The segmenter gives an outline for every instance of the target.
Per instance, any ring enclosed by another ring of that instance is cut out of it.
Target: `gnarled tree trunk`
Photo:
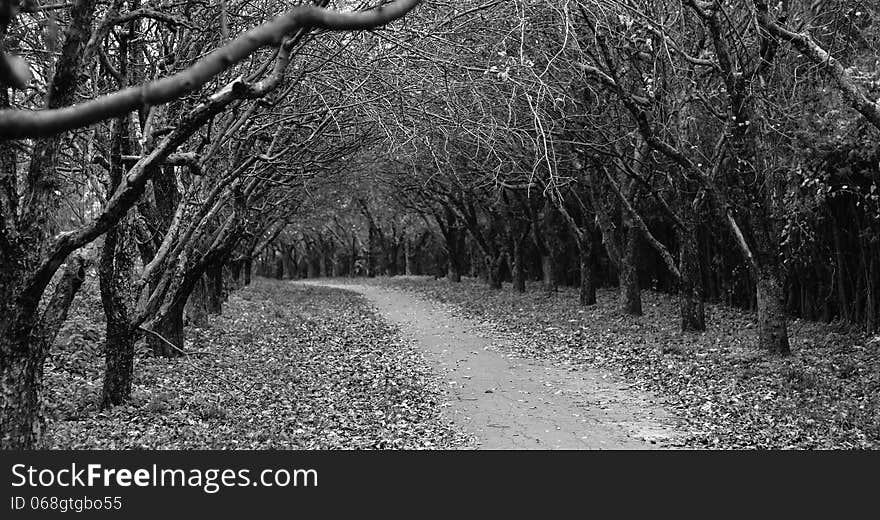
[[[0,449],[20,450],[34,448],[41,438],[44,425],[41,415],[43,373],[44,363],[50,347],[67,316],[67,312],[74,297],[84,281],[86,261],[82,257],[76,256],[70,259],[50,301],[40,318],[35,313],[37,301],[26,302],[16,301],[10,296],[21,286],[8,274],[11,270],[1,271],[0,299],[0,323],[3,327],[0,336],[0,436]],[[10,251],[0,252],[0,259],[8,261]]]

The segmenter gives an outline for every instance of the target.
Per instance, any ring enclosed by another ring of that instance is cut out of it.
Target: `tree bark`
[[[681,330],[687,332],[695,332],[704,331],[706,327],[702,285],[702,276],[698,253],[696,234],[692,226],[687,229],[679,231],[679,240],[680,244],[679,263],[680,280],[679,284],[681,319]]]
[[[783,284],[779,275],[770,269],[762,269],[759,273],[756,283],[757,287],[757,299],[759,330],[759,346],[772,354],[785,355],[791,354],[787,330],[787,321],[785,309],[785,298]]]
[[[523,240],[515,238],[513,242],[513,267],[512,272],[513,286],[515,291],[521,293],[525,293],[526,289],[525,280],[524,257],[523,250]]]
[[[643,314],[642,304],[638,277],[637,260],[639,254],[641,233],[635,226],[627,226],[623,255],[621,259],[619,276],[620,280],[619,306],[621,311],[626,314],[639,316]]]
[[[293,246],[282,244],[282,255],[284,274],[285,279],[293,279],[297,278],[296,268],[295,249]]]
[[[0,347],[4,352],[0,377],[0,390],[2,390],[2,403],[0,403],[0,424],[2,424],[2,438],[0,438],[0,448],[7,450],[33,449],[41,437],[44,425],[40,412],[43,374],[44,347],[37,347],[25,338],[13,338],[5,337],[0,340]],[[6,352],[18,352],[18,355],[7,355]]]
[[[4,312],[0,317],[4,333],[0,335],[0,449],[5,450],[33,449],[41,439],[44,423],[41,416],[43,373],[45,359],[61,325],[66,319],[70,304],[85,278],[85,261],[82,257],[76,256],[71,258],[42,317],[38,320],[34,313],[23,314],[20,306],[11,307],[14,312],[6,313],[8,302],[12,301],[11,296],[19,287],[15,284],[5,284],[8,280],[7,272],[0,272],[3,283],[0,287],[0,307]]]
[[[114,318],[108,318],[106,330],[105,355],[105,371],[102,390],[102,409],[121,404],[130,398],[131,394],[134,368],[134,345],[138,336],[137,331],[132,329],[130,322]]]
[[[242,279],[241,275],[242,265],[242,260],[238,259],[230,263],[229,270],[231,277],[233,288],[236,289],[240,288],[242,285]]]
[[[148,345],[155,356],[166,357],[178,357],[183,355],[184,339],[183,306],[179,301],[171,306],[166,314],[154,322],[152,330],[164,339],[161,339],[153,334],[148,334],[147,339]]]
[[[106,408],[120,404],[130,398],[133,377],[134,345],[138,335],[132,323],[135,296],[131,284],[135,252],[132,246],[130,232],[132,225],[127,217],[106,233],[99,268],[99,278],[102,302],[106,320],[105,355],[105,370],[102,389],[101,407]]]
[[[498,253],[493,256],[487,256],[485,261],[487,273],[487,282],[490,288],[498,290],[502,289],[502,281],[501,272],[503,265],[503,261],[504,257],[502,253]]]
[[[222,307],[224,287],[223,285],[222,264],[219,264],[208,267],[203,278],[205,282],[206,296],[206,309],[209,314],[218,315],[222,314]]]
[[[413,268],[412,263],[413,263],[411,247],[411,240],[408,238],[404,238],[404,253],[405,275],[410,276],[413,274]]]
[[[593,266],[593,254],[591,241],[592,239],[588,230],[579,233],[578,239],[578,244],[580,275],[579,302],[581,306],[590,306],[596,304],[597,300],[596,295],[596,287]]]
[[[244,280],[244,285],[247,286],[251,284],[252,269],[253,267],[251,257],[244,260],[243,270]]]
[[[198,327],[204,326],[207,322],[208,311],[206,302],[208,298],[207,294],[206,283],[204,279],[200,279],[197,283],[192,293],[188,299],[185,308],[188,324]]]
[[[554,292],[557,288],[557,284],[554,269],[554,265],[552,255],[548,253],[546,254],[541,254],[541,263],[543,287],[546,292]]]
[[[447,279],[452,282],[456,282],[457,283],[461,281],[461,273],[455,261],[450,257],[447,260]]]

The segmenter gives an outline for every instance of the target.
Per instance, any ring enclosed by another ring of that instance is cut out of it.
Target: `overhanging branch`
[[[264,46],[280,45],[285,37],[302,28],[309,27],[328,30],[365,30],[375,28],[400,18],[421,2],[421,0],[398,0],[394,2],[363,12],[338,12],[312,6],[300,6],[277,18],[248,31],[181,72],[155,81],[131,87],[72,106],[55,109],[35,111],[25,110],[0,110],[0,140],[49,136],[119,116],[145,105],[161,105],[177,99],[200,88],[213,78]]]

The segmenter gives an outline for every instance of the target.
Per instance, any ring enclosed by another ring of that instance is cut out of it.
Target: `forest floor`
[[[579,308],[576,292],[567,288],[548,295],[535,286],[524,294],[490,290],[474,279],[455,284],[423,276],[365,280],[273,281],[260,279],[231,295],[222,315],[211,317],[207,326],[187,328],[187,358],[160,359],[138,346],[132,402],[107,410],[99,410],[104,323],[96,279],[87,279],[46,363],[47,446],[52,448],[99,449],[494,448],[629,448],[681,446],[691,448],[880,448],[880,337],[868,337],[841,325],[794,321],[790,325],[793,355],[786,358],[771,357],[754,348],[755,318],[751,313],[716,305],[708,306],[708,330],[700,335],[679,333],[676,298],[651,291],[643,291],[644,317],[623,316],[616,309],[616,292],[601,289],[598,306]],[[312,284],[349,284],[346,291]]]
[[[317,285],[350,290],[362,294],[374,304],[382,316],[397,326],[406,338],[425,355],[448,387],[451,397],[444,411],[454,423],[475,436],[479,447],[485,449],[639,449],[675,445],[681,436],[675,427],[677,419],[645,392],[633,390],[613,377],[606,371],[552,364],[539,359],[527,359],[510,355],[518,338],[496,338],[490,333],[485,335],[476,321],[453,316],[447,310],[404,291],[347,281],[309,280],[295,283],[310,287]]]
[[[472,448],[473,440],[442,415],[442,405],[449,397],[420,354],[391,326],[378,317],[363,298],[353,293],[258,279],[249,287],[232,293],[222,316],[213,316],[204,328],[188,327],[186,349],[196,354],[176,359],[155,358],[143,346],[138,349],[132,402],[106,410],[99,410],[103,357],[104,320],[95,280],[89,278],[79,296],[46,364],[47,447],[81,449],[195,449]]]
[[[714,304],[707,307],[708,331],[698,334],[680,332],[676,297],[651,291],[643,291],[644,317],[625,316],[616,311],[616,292],[611,289],[599,290],[597,306],[580,308],[575,290],[563,289],[549,295],[534,285],[526,294],[517,294],[508,286],[497,292],[474,280],[452,283],[427,277],[395,277],[356,282],[406,292],[442,306],[451,314],[478,322],[481,335],[495,339],[495,348],[510,359],[535,360],[578,373],[599,369],[612,371],[635,390],[653,393],[683,421],[684,438],[678,440],[686,447],[703,448],[816,449],[880,448],[880,337],[869,337],[840,324],[826,324],[793,320],[789,326],[793,355],[783,358],[769,356],[755,348],[755,314]]]

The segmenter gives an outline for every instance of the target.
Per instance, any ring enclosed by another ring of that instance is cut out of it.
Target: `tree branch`
[[[0,110],[0,140],[47,136],[82,127],[110,118],[120,116],[144,105],[161,105],[179,98],[200,88],[213,78],[264,46],[280,45],[286,36],[307,27],[329,30],[361,30],[372,29],[400,18],[419,4],[421,0],[397,0],[391,3],[364,12],[338,12],[312,6],[298,6],[285,14],[246,32],[185,70],[171,76],[144,84],[127,88],[77,105],[56,109],[35,111],[23,110]]]

